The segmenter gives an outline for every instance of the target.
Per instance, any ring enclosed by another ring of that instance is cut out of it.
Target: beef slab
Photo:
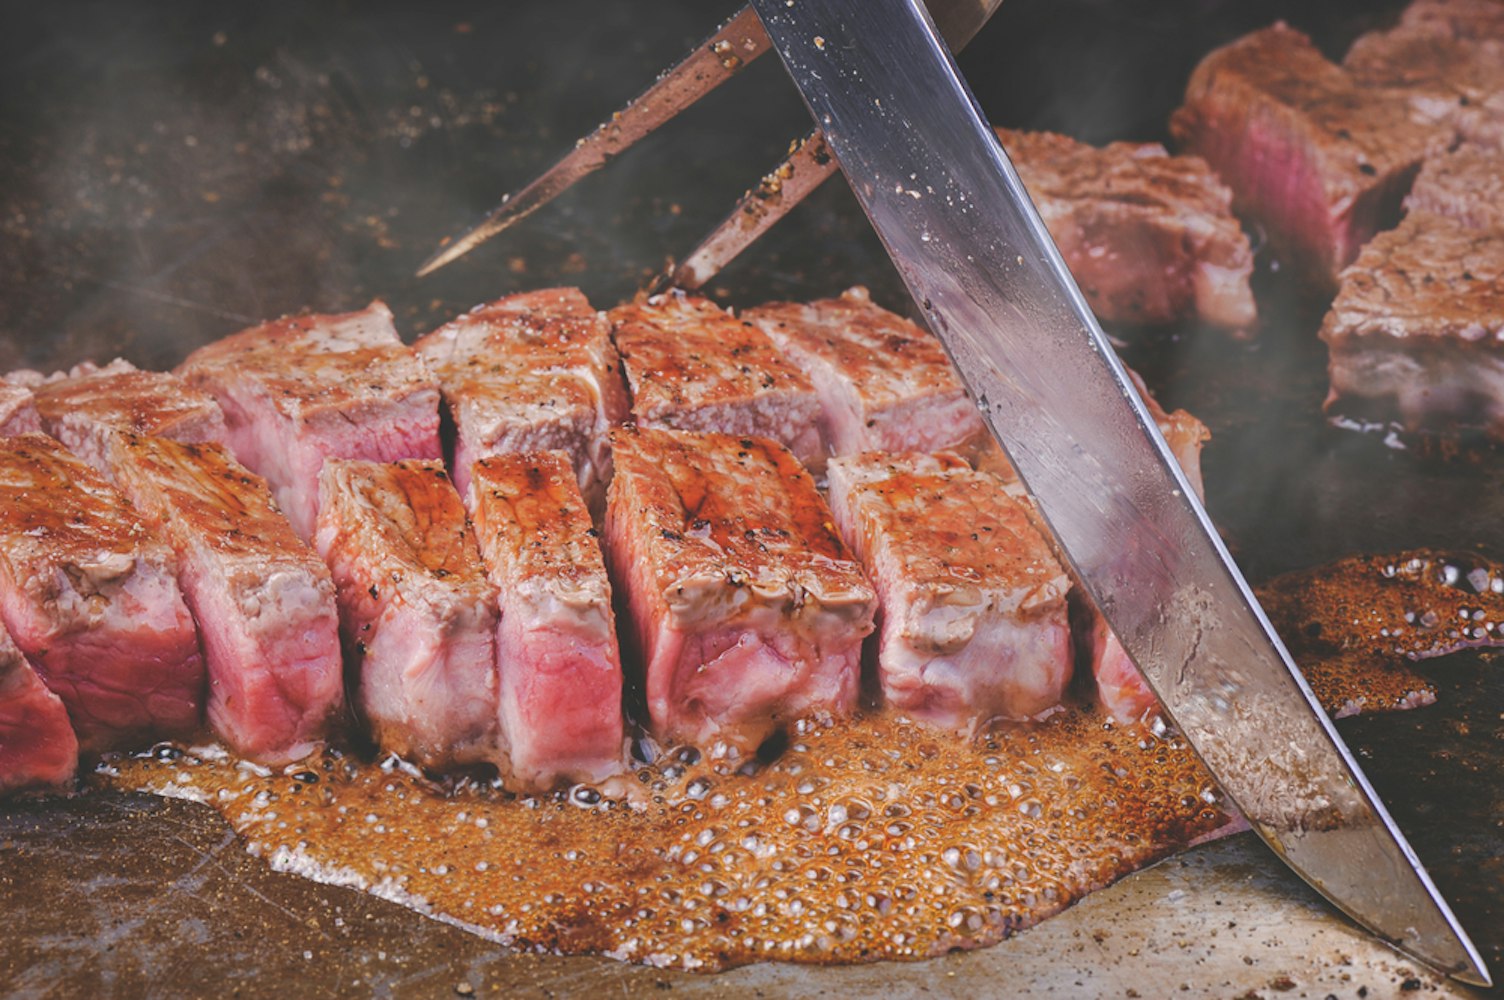
[[[317,749],[343,707],[343,679],[334,588],[326,566],[297,536],[275,505],[266,482],[236,462],[223,447],[122,432],[111,435],[104,457],[113,480],[146,520],[174,549],[182,592],[199,625],[208,678],[207,718],[214,732],[235,752],[270,765],[302,759]]]
[[[73,779],[77,766],[78,743],[62,701],[45,686],[4,628],[0,624],[0,797],[19,790],[67,786]]]
[[[496,605],[493,588],[487,583],[462,503],[441,463],[431,461],[373,462],[336,460],[326,463],[320,479],[321,501],[316,544],[332,571],[338,590],[344,636],[357,675],[356,702],[379,745],[429,768],[494,761],[498,758],[495,647]]]
[[[1338,272],[1355,258],[1363,243],[1398,218],[1400,202],[1426,154],[1443,150],[1453,136],[1449,127],[1416,120],[1404,94],[1362,86],[1320,53],[1305,35],[1280,23],[1216,49],[1201,62],[1191,76],[1183,105],[1174,113],[1169,126],[1182,151],[1205,158],[1232,190],[1234,210],[1262,226],[1283,263],[1297,269],[1297,280],[1323,293],[1335,289]]]
[[[546,788],[562,781],[599,781],[621,770],[624,762],[623,681],[610,588],[596,530],[565,452],[500,454],[477,462],[472,471],[470,506],[485,567],[500,596],[501,618],[497,634],[498,710],[508,749],[510,778],[521,787]]]
[[[825,453],[820,431],[820,400],[808,376],[776,350],[768,336],[749,322],[739,321],[707,299],[675,292],[617,307],[609,313],[614,339],[623,360],[632,395],[632,411],[638,426],[768,437],[785,445],[803,462],[819,464]]]
[[[582,491],[597,509],[603,503],[605,487],[610,475],[608,428],[624,420],[629,410],[626,390],[608,324],[577,289],[560,288],[513,295],[479,307],[419,340],[416,347],[438,379],[457,431],[453,468],[456,488],[465,496],[472,464],[480,458],[501,453],[561,450],[569,453]]]
[[[312,538],[317,514],[319,472],[328,457],[386,461],[441,458],[438,431],[439,390],[421,360],[399,340],[388,307],[377,301],[362,311],[337,315],[307,315],[284,318],[238,333],[192,352],[178,370],[190,383],[213,394],[223,409],[228,427],[228,443],[238,460],[268,480],[279,503],[301,539]]]
[[[1428,158],[1405,201],[1406,212],[1414,214],[1429,214],[1453,218],[1466,228],[1482,231],[1504,231],[1504,151],[1495,151],[1472,144],[1465,144],[1445,154]]]
[[[213,397],[172,373],[143,371],[120,359],[102,368],[46,382],[35,389],[35,402],[44,429],[93,467],[109,475],[106,453],[115,431],[164,436],[186,442],[225,442],[227,431],[223,414]]]
[[[644,673],[651,726],[660,739],[708,744],[718,740],[746,751],[800,715],[848,713],[857,701],[862,639],[872,632],[877,598],[832,524],[832,516],[809,475],[787,449],[766,438],[626,428],[614,432],[615,475],[609,493],[606,528],[609,561],[617,588],[625,593]]]
[[[823,431],[832,454],[843,455],[872,451],[935,451],[954,448],[974,449],[986,434],[981,418],[939,342],[917,325],[872,303],[866,289],[857,287],[836,298],[809,303],[771,303],[745,312],[742,318],[762,330],[785,355],[807,374],[817,390],[823,415]]]
[[[1071,584],[1047,540],[1034,525],[1025,503],[1008,495],[1000,481],[967,465],[958,455],[871,454],[833,459],[828,468],[831,507],[840,531],[865,566],[881,601],[881,630],[877,656],[878,677],[886,703],[905,714],[938,727],[970,733],[990,719],[1031,719],[1059,704],[1072,672],[1072,644],[1066,597]]]
[[[204,691],[204,668],[193,620],[176,583],[175,560],[167,545],[149,533],[132,504],[96,472],[44,434],[27,434],[0,440],[0,619],[49,688],[64,701],[82,747],[91,750],[130,746],[134,741],[190,735],[200,722]]]
[[[1232,194],[1200,156],[1171,156],[1160,144],[1120,142],[1097,148],[1059,134],[998,129],[998,136],[1089,304],[1101,321],[1118,324],[1165,324],[1191,319],[1239,333],[1252,331],[1258,316],[1249,282],[1254,264],[1249,241],[1231,210]]]

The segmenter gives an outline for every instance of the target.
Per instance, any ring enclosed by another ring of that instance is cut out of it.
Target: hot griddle
[[[808,123],[794,91],[768,59],[511,233],[422,283],[410,276],[440,234],[455,231],[535,172],[735,7],[724,0],[331,3],[6,5],[0,15],[0,365],[52,368],[122,355],[145,367],[169,367],[194,347],[263,318],[301,309],[339,310],[386,298],[409,339],[475,303],[523,289],[576,283],[602,306],[628,296],[674,252],[684,252]],[[1406,990],[1456,991],[1350,928],[1248,836],[1198,849],[1132,877],[1000,947],[923,963],[830,968],[763,965],[704,977],[590,959],[523,956],[369,896],[269,872],[208,808],[142,796],[94,793],[68,801],[0,805],[0,988],[15,996],[394,995],[744,994],[1166,996],[1387,996]],[[1430,545],[1497,555],[1504,512],[1504,455],[1490,452],[1446,463],[1323,425],[1324,352],[1314,335],[1324,304],[1300,301],[1263,254],[1257,283],[1266,329],[1246,345],[1197,328],[1125,332],[1125,354],[1169,405],[1191,408],[1215,431],[1204,458],[1211,510],[1252,580],[1357,552]],[[1089,141],[1160,138],[1192,65],[1213,46],[1283,16],[1337,56],[1356,33],[1392,18],[1399,3],[1203,0],[1010,0],[960,61],[995,124],[1060,130]],[[1469,653],[1428,666],[1442,693],[1438,707],[1344,723],[1343,730],[1496,970],[1504,970],[1504,668]],[[880,303],[906,308],[900,284],[843,184],[834,181],[709,287],[729,304],[821,296],[864,282]]]

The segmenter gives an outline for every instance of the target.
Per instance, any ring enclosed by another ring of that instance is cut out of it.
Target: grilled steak
[[[513,295],[479,307],[421,339],[415,346],[437,378],[458,432],[453,465],[456,488],[465,496],[471,467],[478,458],[500,453],[561,450],[570,454],[582,491],[597,509],[603,504],[605,487],[610,475],[608,428],[626,418],[629,403],[608,324],[577,289],[564,288]]]
[[[1397,229],[1377,236],[1343,275],[1341,289],[1322,325],[1321,336],[1329,348],[1327,412],[1362,419],[1396,419],[1407,431],[1448,433],[1465,428],[1478,429],[1494,440],[1504,440],[1504,230],[1472,230],[1456,219],[1419,211],[1410,213]]]
[[[706,299],[675,292],[618,307],[608,314],[631,388],[632,410],[638,426],[769,437],[787,446],[802,462],[823,462],[824,446],[819,430],[820,401],[808,377],[779,353],[767,336],[750,323],[741,322]]]
[[[831,451],[839,456],[870,451],[935,451],[953,448],[975,448],[986,433],[982,421],[938,341],[918,326],[871,303],[865,288],[853,288],[839,297],[809,304],[771,303],[744,313],[742,318],[764,331],[780,351],[806,373],[816,388],[823,413],[823,430]]]
[[[63,786],[70,784],[77,770],[78,744],[63,703],[44,684],[0,624],[0,797],[18,790]]]
[[[391,464],[337,460],[326,463],[320,478],[321,506],[315,543],[331,568],[337,587],[345,640],[358,676],[356,703],[379,745],[430,768],[495,760],[498,752],[495,647],[496,608],[493,588],[486,582],[463,506],[440,462],[406,461]]]
[[[969,733],[993,718],[1026,719],[1058,705],[1072,671],[1072,646],[1066,599],[1070,584],[1049,543],[1035,527],[1025,503],[1008,495],[997,478],[971,469],[958,455],[870,454],[832,459],[828,469],[831,509],[843,537],[857,553],[875,585],[881,605],[881,627],[877,658],[878,677],[886,703],[903,713],[936,726]]]
[[[106,453],[114,431],[163,436],[186,442],[223,442],[227,436],[224,416],[215,400],[202,390],[189,386],[182,378],[171,373],[142,371],[120,359],[92,372],[49,381],[35,389],[35,401],[44,429],[95,468],[109,475]]]
[[[862,641],[873,629],[875,595],[831,523],[831,514],[810,477],[787,450],[768,439],[624,428],[613,433],[616,473],[610,489],[606,525],[609,562],[617,588],[625,593],[645,673],[644,684],[652,727],[660,739],[707,744],[718,739],[746,751],[796,717],[810,713],[844,713],[855,707]]]
[[[1335,288],[1337,274],[1374,233],[1396,221],[1400,202],[1426,154],[1442,150],[1451,138],[1451,128],[1414,120],[1404,95],[1360,86],[1342,69],[1325,59],[1304,34],[1280,24],[1244,37],[1212,52],[1198,65],[1189,82],[1184,104],[1174,113],[1169,128],[1184,152],[1202,156],[1232,189],[1234,210],[1263,226],[1284,263],[1298,268],[1300,281],[1322,292]]]
[[[622,769],[624,758],[622,672],[608,580],[596,532],[565,452],[499,455],[479,461],[472,470],[470,506],[484,563],[499,594],[501,617],[497,640],[499,718],[509,749],[511,776],[523,787],[546,788],[561,780],[598,781]]]
[[[204,669],[194,623],[178,589],[171,550],[149,533],[127,499],[53,439],[37,433],[0,439],[0,619],[50,689],[63,699],[82,747],[92,750],[128,746],[135,741],[190,734],[200,722],[204,683]]]
[[[1402,14],[1400,24],[1402,28],[1459,40],[1483,40],[1504,38],[1504,4],[1497,0],[1414,0]]]
[[[1249,283],[1254,264],[1249,241],[1231,211],[1232,194],[1199,156],[1171,156],[1160,144],[1120,142],[1097,148],[1056,133],[998,130],[998,136],[1089,304],[1103,322],[1123,324],[1162,324],[1192,319],[1237,332],[1252,330],[1258,315]]]
[[[305,757],[318,747],[343,704],[343,681],[334,590],[327,568],[295,534],[274,503],[267,484],[231,458],[220,444],[183,442],[120,431],[110,436],[104,456],[111,476],[139,513],[174,549],[183,594],[198,623],[208,678],[207,719],[214,732],[239,754],[265,763],[280,764]]]
[[[193,352],[177,370],[193,384],[212,394],[223,408],[228,427],[228,443],[239,461],[267,479],[278,502],[301,539],[312,537],[317,511],[319,472],[326,458],[351,458],[383,461],[441,458],[438,436],[438,389],[422,362],[398,339],[388,307],[378,302],[361,311],[339,315],[306,315],[281,319],[240,332]]]
[[[1426,213],[1452,217],[1470,229],[1504,231],[1504,151],[1492,151],[1468,143],[1446,154],[1428,158],[1404,203],[1408,213]]]
[[[0,379],[0,437],[12,436],[41,429],[40,419],[35,407],[32,390],[24,385],[13,384]]]

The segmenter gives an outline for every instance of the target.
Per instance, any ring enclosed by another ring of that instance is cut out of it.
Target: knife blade
[[[1311,693],[1227,552],[1104,336],[920,0],[751,0],[769,36],[914,299],[953,359],[996,439],[1003,446],[1080,580],[1150,684],[1171,719],[1255,829],[1284,861],[1340,909],[1391,945],[1465,982],[1486,985],[1490,979],[1481,958]]]

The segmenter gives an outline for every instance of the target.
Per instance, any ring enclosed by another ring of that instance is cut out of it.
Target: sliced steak
[[[176,582],[173,555],[167,545],[150,534],[127,498],[54,440],[38,433],[0,439],[0,619],[49,688],[63,700],[83,749],[94,750],[129,746],[132,741],[190,735],[199,725],[204,694],[204,669],[194,623]]]
[[[1364,250],[1357,262],[1343,273],[1341,289],[1322,325],[1321,336],[1328,346],[1330,390],[1326,403],[1328,413],[1364,420],[1397,420],[1406,431],[1451,435],[1460,430],[1477,430],[1493,440],[1504,441],[1504,231],[1471,229],[1455,219],[1420,211],[1410,213],[1397,229],[1377,236]]]
[[[569,453],[582,491],[597,509],[603,504],[605,487],[610,478],[609,428],[625,419],[629,410],[626,390],[608,324],[577,289],[560,288],[513,295],[479,307],[419,340],[416,347],[437,378],[457,430],[453,467],[456,488],[465,496],[472,464],[481,457],[503,453],[560,450]]]
[[[1323,293],[1336,287],[1336,276],[1373,234],[1398,219],[1399,205],[1425,155],[1443,149],[1453,136],[1450,128],[1416,120],[1403,94],[1359,86],[1343,69],[1325,59],[1305,35],[1279,23],[1212,51],[1192,73],[1183,105],[1172,115],[1170,130],[1184,152],[1203,157],[1232,189],[1234,211],[1262,226],[1283,262],[1298,269],[1298,280]]]
[[[0,797],[16,791],[40,788],[63,787],[72,783],[77,767],[78,743],[62,701],[46,687],[4,628],[0,624]]]
[[[719,740],[745,752],[800,715],[847,713],[857,702],[862,640],[872,632],[876,596],[833,526],[831,514],[809,475],[785,448],[764,438],[623,428],[614,432],[615,475],[610,489],[606,523],[608,557],[617,588],[624,592],[645,674],[644,683],[652,729],[663,740],[708,744]]]
[[[95,468],[109,475],[106,452],[115,431],[167,437],[186,442],[225,442],[227,432],[223,413],[213,397],[173,373],[142,371],[121,360],[92,372],[48,381],[35,390],[36,404],[44,429]]]
[[[1400,23],[1403,28],[1459,40],[1491,40],[1504,39],[1504,4],[1497,0],[1414,0],[1402,14]]]
[[[332,570],[338,590],[343,632],[357,678],[355,701],[380,746],[430,768],[496,761],[498,754],[495,648],[496,606],[493,588],[486,582],[464,508],[441,462],[405,461],[390,464],[339,460],[327,462],[320,477],[321,507],[315,543]]]
[[[32,390],[26,386],[0,380],[0,438],[41,430],[40,419],[34,404],[34,396]]]
[[[1490,150],[1471,144],[1465,144],[1441,156],[1428,158],[1405,201],[1405,207],[1408,213],[1426,213],[1451,217],[1470,229],[1504,231],[1504,152]]]
[[[440,458],[437,385],[415,353],[399,340],[388,307],[377,301],[362,311],[338,315],[305,315],[281,319],[237,333],[193,352],[177,370],[193,385],[208,391],[221,404],[228,426],[228,442],[237,459],[269,481],[276,499],[301,538],[311,538],[317,514],[318,474],[327,457],[386,461]]]
[[[174,549],[183,594],[198,623],[208,678],[207,720],[216,735],[239,754],[271,765],[303,758],[317,749],[343,707],[343,679],[334,588],[325,564],[295,534],[276,506],[266,482],[236,462],[220,444],[183,442],[120,431],[110,436],[104,455],[111,477],[145,520]]]
[[[1072,673],[1072,645],[1066,597],[1071,584],[1048,542],[1035,527],[1025,503],[1008,495],[995,477],[973,470],[958,455],[870,454],[832,459],[828,469],[830,503],[837,527],[860,558],[876,588],[882,610],[877,660],[878,677],[886,703],[899,711],[938,727],[970,733],[992,718],[1029,719],[1058,705]]]
[[[561,781],[598,781],[621,770],[624,762],[623,679],[609,584],[598,538],[566,452],[497,455],[477,462],[472,471],[470,505],[481,552],[490,579],[499,592],[501,619],[497,636],[499,716],[509,749],[510,775],[522,787],[547,788]]]
[[[618,307],[608,314],[632,392],[632,411],[638,426],[768,437],[785,445],[803,462],[823,462],[824,446],[819,429],[820,400],[808,376],[777,351],[767,335],[750,323],[737,320],[705,298],[674,292]]]
[[[1119,142],[1098,148],[1055,133],[998,130],[998,136],[1089,304],[1103,322],[1118,324],[1166,324],[1190,319],[1237,332],[1252,331],[1258,316],[1249,282],[1254,264],[1249,241],[1231,210],[1232,194],[1200,156],[1171,156],[1160,144]]]
[[[742,318],[762,330],[784,355],[806,373],[816,388],[823,413],[823,431],[833,454],[842,455],[873,451],[935,451],[954,448],[975,449],[986,433],[981,418],[939,342],[917,325],[872,303],[865,288],[852,288],[839,297],[807,304],[773,303],[745,312]]]

